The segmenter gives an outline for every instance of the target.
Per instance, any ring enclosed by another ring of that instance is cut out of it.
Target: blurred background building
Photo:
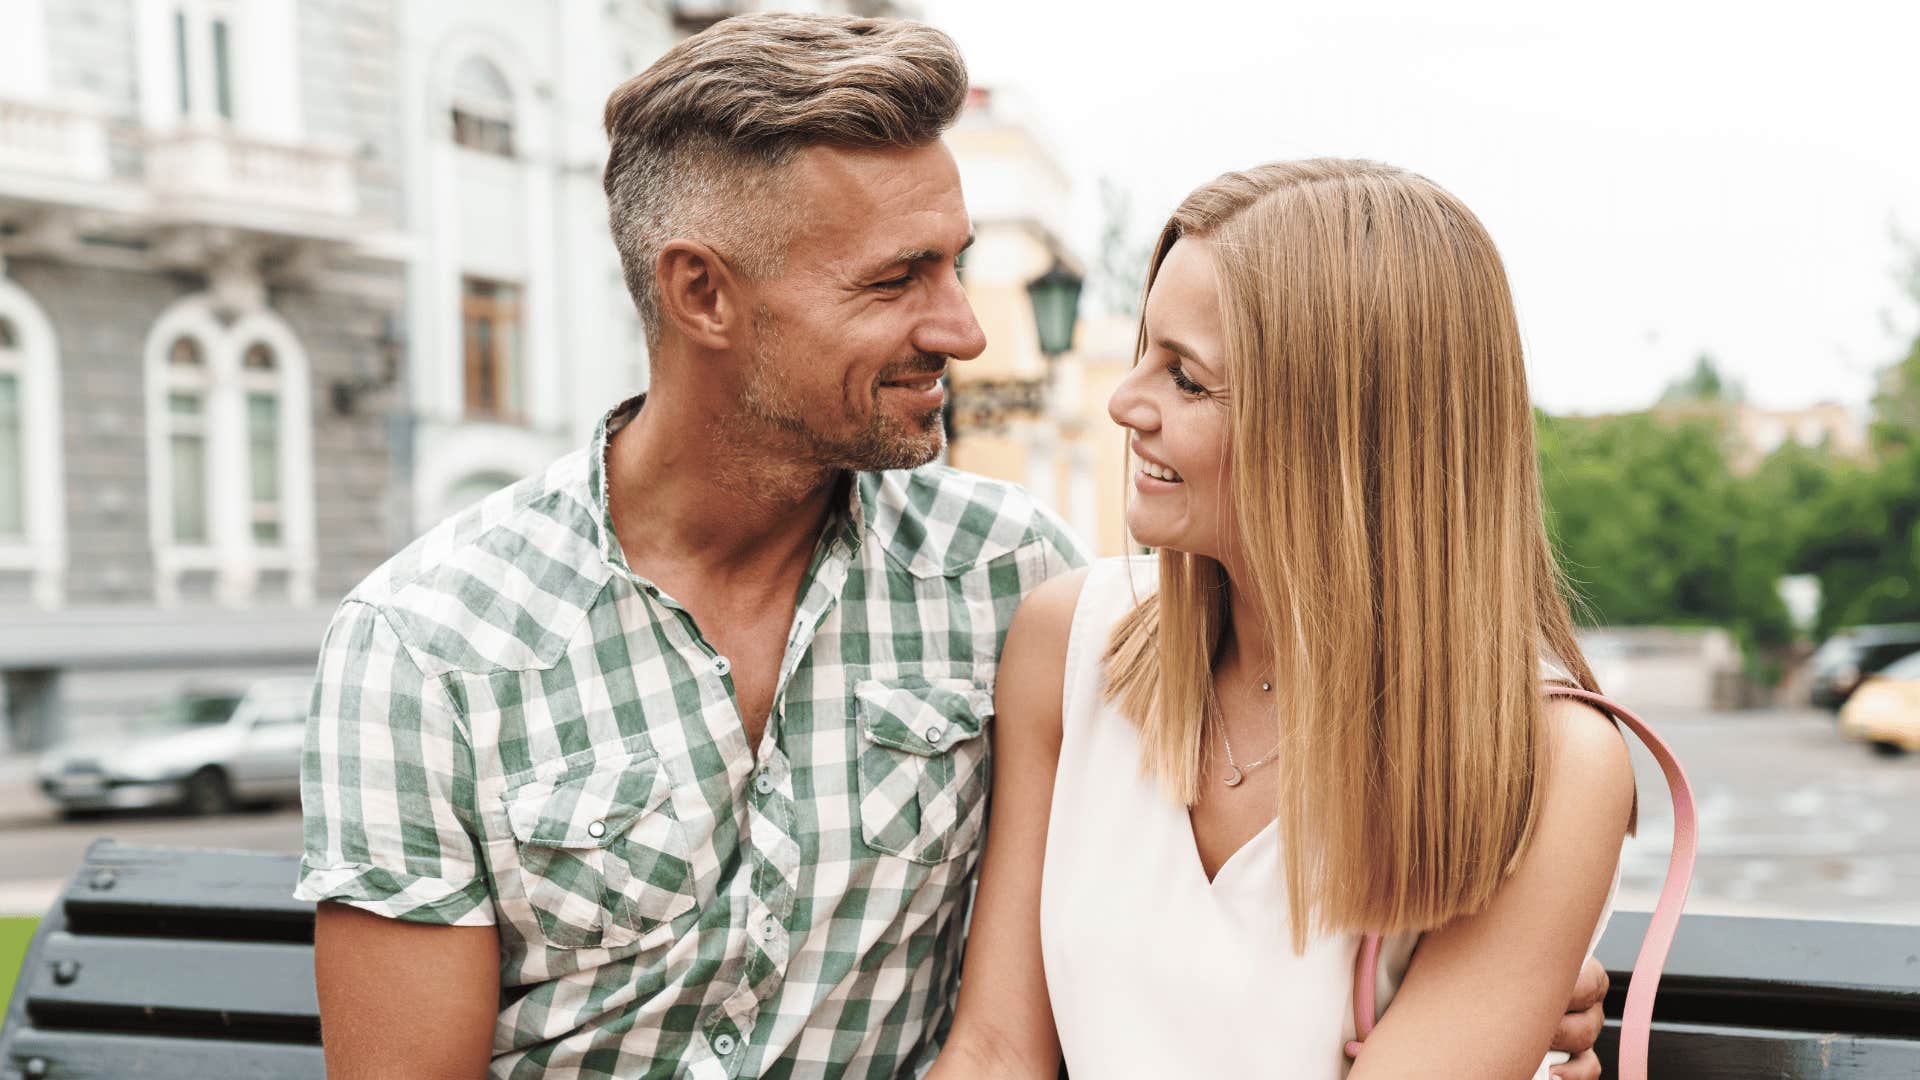
[[[188,683],[236,683],[277,672],[308,673],[328,614],[344,592],[421,528],[578,445],[610,402],[645,386],[645,349],[606,230],[600,114],[608,91],[685,36],[757,3],[611,1],[430,3],[426,0],[6,0],[0,46],[0,749],[36,750],[68,731],[108,725]],[[779,6],[891,14],[894,3],[848,1]]]

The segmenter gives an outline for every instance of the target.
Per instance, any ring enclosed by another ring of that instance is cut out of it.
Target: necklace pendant
[[[1237,787],[1242,783],[1243,777],[1243,772],[1236,766],[1230,764],[1228,770],[1223,779],[1223,783],[1228,787]]]

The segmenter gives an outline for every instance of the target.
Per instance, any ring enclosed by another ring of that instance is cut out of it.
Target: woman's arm
[[[1590,706],[1556,698],[1546,705],[1546,792],[1533,837],[1514,870],[1485,910],[1424,935],[1392,1004],[1366,1042],[1348,1080],[1362,1080],[1417,1075],[1428,1078],[1528,1078],[1538,1071],[1601,914],[1617,864],[1633,798],[1633,776],[1626,742],[1610,720]]]
[[[1042,966],[1039,913],[1042,872],[1054,779],[1062,735],[1062,701],[1067,640],[1085,574],[1084,570],[1049,580],[1022,601],[1007,633],[996,680],[996,715],[992,726],[993,780],[988,834],[967,944],[955,1023],[927,1080],[973,1080],[979,1078],[1055,1080],[1061,1056]]]

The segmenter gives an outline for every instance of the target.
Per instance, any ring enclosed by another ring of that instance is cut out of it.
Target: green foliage
[[[1664,403],[1698,402],[1707,403],[1740,401],[1744,399],[1744,388],[1737,382],[1722,376],[1711,354],[1703,353],[1697,357],[1694,368],[1687,376],[1670,384],[1662,394],[1660,400]]]
[[[1721,625],[1737,635],[1751,661],[1794,640],[1795,630],[1777,590],[1781,577],[1806,572],[1819,578],[1822,598],[1815,638],[1842,627],[1867,623],[1920,621],[1920,439],[1894,431],[1877,440],[1880,450],[1870,462],[1853,462],[1820,448],[1787,442],[1746,476],[1729,468],[1723,430],[1713,411],[1688,414],[1645,413],[1592,419],[1539,417],[1539,440],[1550,533],[1560,559],[1594,622],[1616,625]]]
[[[1563,566],[1594,622],[1616,625],[1725,625],[1750,649],[1780,645],[1790,639],[1793,627],[1775,586],[1791,553],[1789,544],[1759,510],[1764,494],[1731,474],[1722,424],[1712,413],[1677,420],[1646,413],[1604,418],[1540,418],[1539,440],[1550,533]],[[1768,479],[1780,484],[1798,477],[1776,470]]]
[[[1669,386],[1654,412],[1597,418],[1536,417],[1544,486],[1554,547],[1594,622],[1619,625],[1715,624],[1733,631],[1756,669],[1769,651],[1791,642],[1796,632],[1778,592],[1779,579],[1790,574],[1814,574],[1822,587],[1815,638],[1847,626],[1885,622],[1920,622],[1920,338],[1884,373],[1872,404],[1869,460],[1857,461],[1789,440],[1746,475],[1730,468],[1725,422],[1743,396],[1740,386],[1722,376],[1710,356],[1701,355],[1690,374]],[[1903,286],[1920,305],[1920,245],[1904,242],[1909,255]]]

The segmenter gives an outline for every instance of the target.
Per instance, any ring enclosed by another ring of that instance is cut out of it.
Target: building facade
[[[957,467],[1022,484],[1047,506],[1054,507],[1099,555],[1118,555],[1128,550],[1124,527],[1126,460],[1125,438],[1107,416],[1106,401],[1132,366],[1134,323],[1126,319],[1081,318],[1071,350],[1051,359],[1042,351],[1027,285],[1057,264],[1077,272],[1082,261],[1059,234],[1072,192],[1071,179],[1035,126],[1036,110],[1008,96],[976,87],[957,126],[947,135],[960,169],[976,240],[963,261],[962,280],[989,343],[981,357],[952,368],[950,462]]]
[[[645,347],[609,235],[600,177],[607,151],[600,120],[607,93],[690,33],[763,4],[707,0],[6,0],[0,44],[0,755],[36,750],[68,734],[114,726],[189,684],[239,685],[257,676],[310,672],[324,624],[341,596],[399,546],[440,519],[581,444],[608,406],[646,386]],[[862,14],[912,14],[911,6],[879,0],[763,5]]]
[[[309,668],[327,605],[390,550],[407,485],[383,403],[403,324],[404,214],[399,140],[392,107],[395,13],[372,0],[11,0],[0,45],[0,688],[0,748],[34,749],[74,726],[114,715],[188,678],[239,679],[260,671]]]
[[[422,529],[581,444],[610,405],[646,387],[646,346],[610,238],[601,178],[607,151],[601,116],[609,93],[678,41],[728,16],[764,8],[880,15],[911,14],[907,6],[881,0],[824,0],[766,4],[736,0],[553,0],[469,0],[460,4],[410,2],[399,7],[401,111],[413,245],[407,269],[414,445],[413,524]]]

